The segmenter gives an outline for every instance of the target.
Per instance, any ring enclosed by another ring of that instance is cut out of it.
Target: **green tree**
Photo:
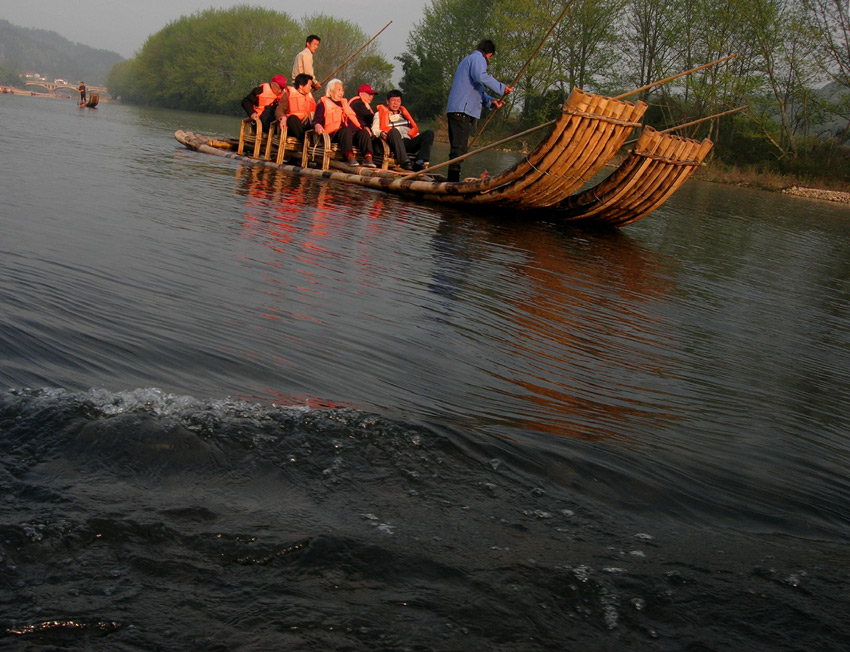
[[[135,102],[134,91],[135,85],[133,77],[135,62],[132,60],[124,60],[114,65],[110,70],[107,76],[106,82],[106,86],[112,97],[124,101]]]
[[[850,5],[844,0],[804,0],[812,35],[818,43],[817,60],[820,70],[832,83],[827,91],[828,95],[824,98],[831,114],[843,123],[843,128],[836,134],[837,142],[844,143],[850,136]]]
[[[403,74],[400,81],[400,89],[404,96],[404,104],[418,120],[425,120],[432,119],[444,113],[446,105],[447,93],[440,82],[444,66],[443,62],[424,53],[418,52],[414,55],[406,51],[396,59],[401,62]]]
[[[541,2],[522,1],[525,14],[534,17],[525,34],[515,32],[516,43],[511,49],[512,56],[521,56],[528,64],[518,83],[520,93],[524,100],[522,114],[522,127],[551,119],[574,87],[598,91],[612,87],[611,71],[619,58],[618,50],[620,39],[617,29],[617,18],[625,0],[575,0],[534,57],[535,51],[548,31],[563,12],[566,0],[548,0]],[[510,15],[506,8],[518,5],[510,0],[500,0],[499,7],[504,10],[495,20],[495,24],[503,24]],[[536,22],[537,29],[529,29]]]
[[[764,93],[753,98],[756,105],[753,115],[757,115],[766,137],[774,143],[781,157],[789,155],[798,157],[801,140],[805,140],[812,118],[812,86],[815,79],[814,52],[811,35],[806,32],[799,4],[784,0],[749,0],[746,11],[753,37],[753,53],[758,59],[757,69],[762,78]]]
[[[211,9],[178,19],[147,39],[132,66],[132,75],[126,76],[133,86],[128,99],[164,107],[190,109],[215,113],[236,113],[242,97],[252,88],[277,73],[286,71],[301,40],[296,23],[285,14],[258,8],[241,6],[225,10]]]
[[[249,91],[279,72],[289,77],[295,56],[303,47],[305,36],[310,33],[322,34],[322,49],[316,54],[318,75],[329,72],[370,38],[349,22],[318,15],[297,23],[285,14],[255,7],[240,6],[224,10],[210,9],[180,18],[148,38],[135,59],[114,67],[109,76],[108,87],[112,95],[120,95],[125,101],[158,106],[237,115],[242,113],[241,100]],[[377,87],[388,87],[392,68],[373,43],[340,73],[350,72],[352,86],[368,82]]]
[[[473,49],[481,38],[492,38],[497,44],[497,56],[492,59],[490,69],[493,75],[505,82],[512,82],[521,71],[514,93],[508,97],[509,109],[501,112],[500,118],[504,121],[511,115],[510,107],[520,107],[519,121],[526,123],[547,119],[573,87],[593,83],[602,86],[615,56],[618,41],[615,19],[624,0],[577,0],[534,57],[543,38],[563,11],[567,0],[434,0],[407,40],[408,49],[400,59],[403,65],[402,87],[407,95],[428,84],[427,98],[422,103],[423,110],[439,112],[443,110],[457,63]],[[435,100],[436,95],[442,95],[442,103]]]
[[[496,75],[501,68],[500,59],[504,59],[505,50],[499,43],[499,35],[492,29],[490,18],[495,0],[432,0],[431,5],[425,7],[422,20],[417,23],[407,39],[407,50],[401,57],[403,75],[400,84],[405,96],[406,106],[418,108],[417,114],[423,119],[441,114],[445,109],[445,103],[457,65],[466,56],[471,53],[482,39],[490,38],[496,41],[499,55],[494,59],[493,71]],[[440,103],[435,99],[439,96],[443,97]],[[420,103],[419,96],[427,96]]]
[[[617,19],[625,5],[625,0],[577,0],[563,21],[555,30],[550,47],[553,53],[554,68],[561,71],[561,90],[567,94],[572,87],[600,91],[612,88],[613,78],[611,72],[617,68],[622,56],[622,40],[619,33]]]
[[[624,67],[620,82],[624,88],[640,88],[654,81],[668,76],[672,68],[676,38],[675,22],[666,0],[626,0],[622,17],[622,25],[626,46],[622,50]],[[648,99],[650,92],[646,90],[639,95],[640,99]]]
[[[728,0],[677,0],[669,5],[670,27],[676,36],[670,49],[668,74],[675,74],[715,61],[734,53],[739,55],[736,59],[693,73],[657,87],[647,95],[656,107],[655,114],[661,117],[664,126],[674,126],[745,104],[747,99],[759,86],[753,71],[753,58],[750,53],[750,37],[748,24],[742,13],[742,3]],[[727,129],[734,122],[727,120],[723,122],[713,121],[694,127],[687,134],[695,137],[699,134],[715,139],[719,137],[721,124]]]

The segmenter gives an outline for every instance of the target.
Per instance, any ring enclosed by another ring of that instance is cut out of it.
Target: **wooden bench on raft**
[[[249,151],[247,155],[259,159],[270,161],[274,153],[276,164],[284,164],[287,154],[301,154],[301,167],[308,167],[310,162],[317,162],[321,159],[321,170],[329,169],[331,160],[343,162],[343,157],[337,143],[331,143],[329,135],[325,132],[320,135],[313,130],[307,131],[303,143],[288,135],[285,123],[282,128],[277,120],[272,122],[264,135],[260,119],[246,118],[242,120],[237,153],[246,156],[246,147]],[[373,140],[373,143],[380,142],[381,151],[374,154],[374,161],[382,169],[398,166],[385,140]],[[361,153],[354,147],[354,154],[358,159],[362,159]]]

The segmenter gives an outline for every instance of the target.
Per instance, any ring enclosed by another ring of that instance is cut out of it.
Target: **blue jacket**
[[[455,73],[448,99],[446,113],[464,113],[474,118],[480,118],[483,104],[489,105],[495,98],[488,95],[485,89],[489,89],[500,96],[504,93],[506,86],[487,73],[488,62],[480,50],[476,50],[461,61]]]

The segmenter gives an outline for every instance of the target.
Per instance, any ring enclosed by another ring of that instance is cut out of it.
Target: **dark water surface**
[[[81,110],[72,102],[0,94],[0,648],[99,650],[845,650],[850,639],[850,209],[767,193],[691,182],[651,217],[618,232],[594,232],[403,201],[374,191],[298,179],[185,150],[172,139],[176,128],[229,137],[239,119],[107,105]],[[506,164],[505,154],[464,167],[469,174]]]

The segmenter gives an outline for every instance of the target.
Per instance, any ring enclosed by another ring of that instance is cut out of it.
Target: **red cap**
[[[358,93],[366,93],[374,95],[378,94],[377,93],[369,84],[362,84],[358,89]]]
[[[287,78],[281,74],[277,74],[272,77],[271,82],[277,83],[281,88],[286,88]]]

